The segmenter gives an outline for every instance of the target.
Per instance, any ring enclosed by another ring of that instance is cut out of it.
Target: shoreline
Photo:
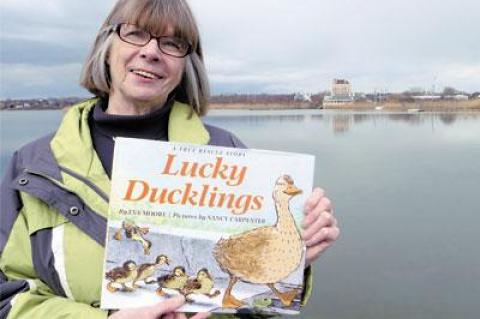
[[[247,111],[264,110],[272,111],[279,110],[333,110],[356,111],[373,111],[396,112],[480,112],[480,99],[478,98],[473,100],[461,101],[444,100],[438,101],[395,102],[354,102],[349,104],[330,106],[324,107],[321,103],[303,102],[292,102],[248,103],[210,103],[209,110],[243,110]],[[16,108],[2,108],[1,111],[21,111],[62,110],[66,110],[71,106],[54,106],[48,105],[46,106],[18,107]]]
[[[401,102],[354,102],[350,104],[331,106],[325,107],[319,104],[304,102],[278,103],[211,103],[209,109],[214,110],[301,110],[334,110],[357,111],[374,111],[397,112],[410,112],[408,111],[419,112],[480,112],[480,99],[474,99],[476,100],[458,101],[447,100],[439,101]]]

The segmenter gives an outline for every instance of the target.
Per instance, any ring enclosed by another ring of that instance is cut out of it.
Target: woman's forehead
[[[136,25],[155,35],[162,35],[167,33],[191,40],[190,38],[194,36],[192,33],[191,26],[180,17],[174,17],[161,10],[145,10],[145,8],[137,8],[137,10],[123,12],[115,23],[127,23]]]

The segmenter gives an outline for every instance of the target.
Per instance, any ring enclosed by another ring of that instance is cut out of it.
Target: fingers
[[[340,231],[337,225],[337,221],[332,212],[332,203],[325,195],[324,190],[316,187],[306,202],[304,211],[305,215],[303,225],[304,230],[302,234],[303,239],[307,248],[306,253],[306,264],[307,266],[314,262],[317,258],[335,242],[340,235]]]
[[[305,229],[302,233],[303,238],[306,242],[310,240],[314,234],[318,233],[321,229],[327,227],[336,226],[336,220],[333,215],[329,212],[325,211],[320,214],[318,218],[308,225],[304,225]]]
[[[333,242],[329,242],[325,241],[315,246],[307,248],[306,255],[306,266],[308,266],[320,256],[324,251],[328,249]]]
[[[331,213],[331,203],[329,199],[325,197],[325,198],[320,201],[313,209],[307,212],[305,212],[305,216],[303,222],[303,227],[306,228],[316,220],[319,218],[322,213],[327,211],[327,212]]]
[[[153,306],[155,311],[157,315],[166,314],[173,312],[180,307],[185,304],[185,297],[182,295],[178,295],[176,296],[168,299]]]
[[[166,316],[162,317],[162,319],[187,319],[186,315],[183,313],[171,313],[167,315],[172,315],[172,317],[171,318]],[[212,314],[208,312],[204,312],[202,313],[198,313],[188,319],[203,319],[207,318]]]
[[[204,312],[202,313],[198,313],[192,317],[189,318],[191,319],[203,319],[207,318],[212,314],[209,312]]]
[[[314,208],[320,200],[323,196],[324,198],[324,190],[320,188],[316,187],[313,191],[311,195],[307,199],[304,206],[304,211],[307,212]]]
[[[185,304],[185,298],[183,295],[179,295],[156,304],[152,306],[124,309],[114,313],[113,315],[109,316],[109,318],[114,319],[135,319],[139,318],[148,319],[155,319],[159,318],[166,319],[177,319],[176,314],[174,311],[181,307],[181,306]],[[186,319],[185,315],[184,317],[179,317],[178,319]]]
[[[305,242],[307,248],[310,247],[317,245],[324,242],[332,242],[336,240],[339,236],[340,230],[335,226],[332,227],[327,227],[321,228],[318,232],[314,233],[310,239]]]
[[[319,204],[322,200],[326,200],[328,203],[325,204],[330,205],[330,201],[329,200],[325,195],[325,191],[323,189],[316,187],[318,188],[315,188],[307,199],[304,205],[304,212],[307,214]]]
[[[306,243],[307,248],[306,251],[306,267],[312,263],[326,250],[337,240],[340,235],[340,231],[338,227],[333,226],[331,227],[322,228],[317,234],[316,233],[310,241]]]

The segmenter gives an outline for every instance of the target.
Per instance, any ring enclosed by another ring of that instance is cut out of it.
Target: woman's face
[[[185,58],[173,57],[162,53],[158,47],[156,39],[152,39],[144,47],[140,47],[124,42],[116,34],[109,52],[108,62],[110,70],[111,84],[111,89],[109,99],[109,110],[113,104],[116,114],[126,113],[134,113],[138,114],[147,113],[154,109],[162,106],[166,101],[168,96],[180,82],[182,77],[185,65]],[[173,36],[173,28],[169,27],[163,36]]]

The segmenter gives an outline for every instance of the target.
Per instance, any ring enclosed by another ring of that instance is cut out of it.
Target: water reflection
[[[223,123],[236,123],[239,121],[243,121],[252,123],[285,122],[301,122],[306,120],[310,116],[300,115],[239,115],[233,116],[227,115],[228,116],[219,115],[210,116],[210,115],[206,118],[211,119],[216,121],[220,121]]]
[[[441,114],[439,117],[442,122],[447,125],[451,125],[452,124],[456,121],[457,115],[453,113],[449,113],[445,114]]]
[[[406,113],[402,113],[404,114],[389,114],[388,117],[390,120],[395,121],[405,122],[408,123],[412,125],[421,125],[426,119],[426,117],[422,115],[416,114]]]
[[[276,125],[283,123],[316,123],[320,122],[329,126],[335,135],[343,135],[349,132],[357,126],[370,124],[374,126],[380,123],[391,122],[405,123],[412,126],[420,126],[428,123],[434,129],[436,125],[442,125],[449,126],[459,122],[480,119],[480,113],[379,113],[375,112],[357,113],[347,113],[336,111],[327,111],[320,113],[322,111],[317,111],[313,113],[298,114],[277,114],[277,111],[257,113],[253,115],[242,113],[233,115],[222,115],[221,112],[207,117],[207,122],[236,123],[240,121],[247,125],[262,126],[273,124]]]
[[[345,115],[341,114],[343,115],[334,115],[332,119],[332,126],[334,134],[338,135],[339,134],[343,134],[349,131],[350,129],[350,123],[353,122],[353,116],[351,115]]]
[[[353,114],[353,119],[354,123],[358,124],[359,123],[365,122],[370,120],[370,116],[367,114]]]

